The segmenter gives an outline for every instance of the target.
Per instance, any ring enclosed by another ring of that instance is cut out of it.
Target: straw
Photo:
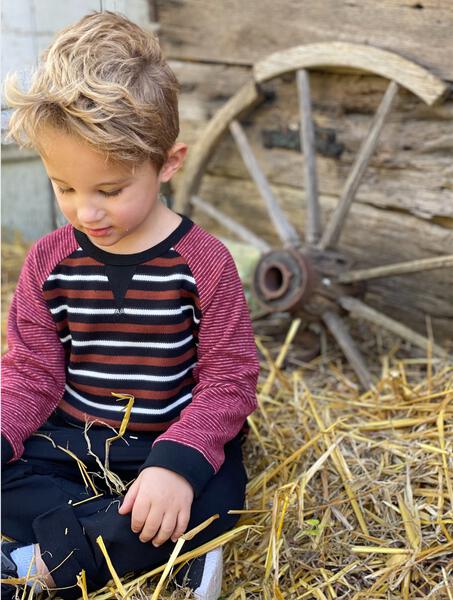
[[[107,564],[107,566],[112,576],[112,578],[122,598],[126,598],[126,591],[113,565],[107,550],[105,544],[101,535],[100,535],[95,539],[100,548],[103,554]]]

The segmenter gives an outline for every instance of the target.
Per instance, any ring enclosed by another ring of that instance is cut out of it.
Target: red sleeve
[[[9,313],[7,336],[8,340],[8,350],[2,360],[2,417],[1,424],[2,434],[13,450],[13,460],[17,460],[23,452],[23,442],[43,424],[57,405],[63,393],[65,382],[65,360],[63,348],[57,334],[55,325],[42,295],[42,268],[37,263],[36,245],[30,252],[24,264]]]
[[[190,480],[197,494],[213,474],[218,471],[224,460],[224,445],[235,437],[241,429],[247,416],[256,408],[256,388],[259,366],[249,313],[241,283],[232,257],[221,243],[210,236],[206,241],[198,232],[204,231],[197,228],[192,236],[198,252],[187,259],[199,290],[202,313],[199,333],[198,362],[194,372],[196,383],[191,404],[181,412],[180,419],[156,440],[146,466],[163,466],[178,472]],[[207,240],[211,245],[210,251],[204,252],[203,247]]]

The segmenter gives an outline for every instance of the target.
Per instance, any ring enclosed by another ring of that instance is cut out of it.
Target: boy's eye
[[[122,188],[117,190],[109,191],[98,190],[100,194],[106,197],[113,197],[118,195],[122,192]],[[72,188],[69,188],[65,189],[58,186],[58,189],[59,193],[63,194],[70,193],[74,191]]]
[[[122,191],[122,189],[117,189],[119,190],[109,191],[104,191],[100,190],[100,193],[106,197],[111,197],[119,195]]]

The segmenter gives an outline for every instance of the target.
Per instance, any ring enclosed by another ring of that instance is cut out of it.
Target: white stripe
[[[155,315],[159,316],[164,315],[168,315],[181,314],[185,310],[191,310],[193,314],[193,318],[195,323],[199,324],[199,320],[195,316],[195,308],[191,305],[183,305],[177,309],[169,309],[165,310],[161,309],[142,309],[124,308],[124,313],[131,315],[141,315],[150,316]]]
[[[168,413],[181,404],[192,398],[192,394],[189,393],[162,409],[133,407],[131,412],[134,414],[159,415]],[[123,412],[126,408],[118,404],[112,405],[96,403],[89,400],[83,397],[78,393],[67,385],[65,387],[67,392],[84,404],[100,410],[107,410],[115,412]]]
[[[59,280],[78,281],[99,281],[108,282],[107,276],[99,275],[75,275],[55,274],[51,274],[46,280],[54,280],[61,279]]]
[[[60,338],[61,343],[65,343],[67,341],[71,339],[71,334],[68,334],[66,337],[62,338]]]
[[[195,308],[191,305],[184,305],[175,309],[143,309],[125,308],[121,311],[126,315],[145,316],[165,316],[180,315],[185,310],[192,310],[195,323],[200,322],[195,316]],[[106,315],[113,315],[117,313],[119,309],[113,308],[109,308],[101,309],[95,308],[73,307],[66,304],[62,304],[50,310],[52,314],[57,314],[66,310],[69,314]]]
[[[148,381],[163,382],[174,381],[183,377],[197,364],[194,363],[176,375],[162,376],[141,374],[119,373],[104,373],[95,371],[83,370],[68,368],[68,372],[72,375],[74,375],[110,380],[127,380]]]
[[[126,348],[126,347],[149,348],[158,348],[167,349],[178,348],[185,345],[193,339],[192,334],[182,340],[173,343],[167,342],[140,342],[113,340],[73,340],[71,345],[80,347],[87,346],[96,346],[119,347]]]
[[[50,310],[52,314],[57,314],[65,310],[70,313],[77,314],[100,314],[111,315],[115,314],[116,309],[114,308],[102,309],[98,309],[70,307],[66,304],[63,304],[51,309]]]
[[[133,275],[133,281],[147,281],[162,282],[176,280],[185,280],[195,284],[195,280],[192,276],[180,273],[171,274],[167,276],[149,275],[137,274],[137,273]]]

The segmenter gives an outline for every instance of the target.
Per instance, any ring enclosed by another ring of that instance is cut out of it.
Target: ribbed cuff
[[[215,472],[213,467],[199,451],[183,444],[166,440],[162,440],[155,443],[147,459],[140,469],[141,472],[144,468],[156,466],[168,469],[175,472],[183,477],[190,483],[193,488],[195,497],[200,495],[207,482],[211,479]]]
[[[1,438],[1,465],[2,467],[12,459],[14,455],[14,451],[11,445],[7,439],[2,435]]]

